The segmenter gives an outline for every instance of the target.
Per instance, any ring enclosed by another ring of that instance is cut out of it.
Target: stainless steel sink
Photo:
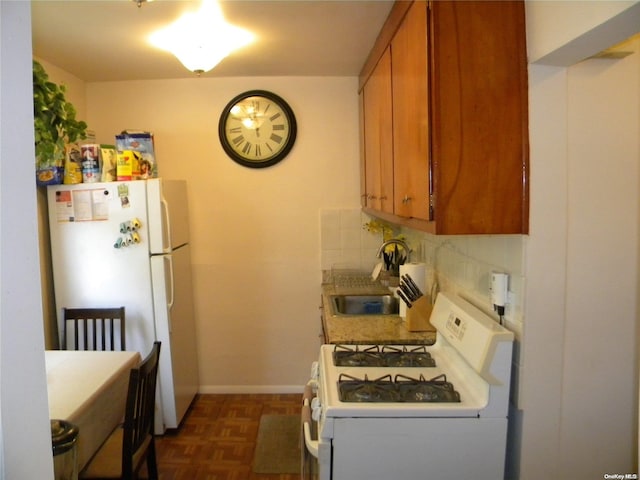
[[[334,314],[343,316],[352,315],[397,315],[399,311],[398,301],[393,295],[385,294],[371,294],[363,295],[351,294],[349,295],[331,295],[331,304]]]

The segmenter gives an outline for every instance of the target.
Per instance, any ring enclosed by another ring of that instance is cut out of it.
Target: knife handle
[[[404,293],[399,289],[396,292],[401,299],[403,300],[407,307],[407,308],[411,308],[412,307],[412,303],[408,300]]]
[[[401,281],[398,286],[406,298],[407,298],[411,301],[415,301],[417,297],[416,297],[411,289],[405,282]]]
[[[420,289],[410,276],[409,274],[404,274],[402,278],[415,293],[417,297],[419,297],[423,295],[423,294]]]

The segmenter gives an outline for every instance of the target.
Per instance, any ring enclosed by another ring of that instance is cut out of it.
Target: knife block
[[[433,306],[426,296],[422,296],[412,304],[412,307],[407,309],[406,316],[406,329],[411,332],[433,331],[437,330],[430,324],[430,318]]]

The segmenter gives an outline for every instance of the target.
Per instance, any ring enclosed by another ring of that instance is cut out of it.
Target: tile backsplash
[[[419,238],[423,255],[422,259],[432,272],[432,280],[439,282],[440,288],[455,291],[487,313],[497,318],[490,301],[490,278],[492,272],[503,272],[509,274],[509,301],[505,310],[505,320],[509,329],[519,336],[522,332],[524,284],[523,235],[485,235],[437,236],[421,233],[411,232]]]
[[[363,225],[371,219],[358,209],[324,209],[320,211],[321,255],[321,267],[323,271],[329,271],[333,268],[349,268],[372,272],[374,265],[379,261],[376,257],[377,251],[382,242],[382,235],[368,232]]]

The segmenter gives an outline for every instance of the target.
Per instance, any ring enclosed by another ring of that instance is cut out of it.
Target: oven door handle
[[[302,408],[302,420],[304,440],[305,445],[308,452],[316,458],[318,458],[318,441],[312,439],[311,432],[311,424],[312,420],[311,415],[311,408],[306,398]]]

